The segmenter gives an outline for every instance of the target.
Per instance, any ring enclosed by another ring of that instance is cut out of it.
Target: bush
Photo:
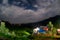
[[[0,37],[12,39],[11,40],[15,39],[13,40],[29,40],[28,36],[30,36],[30,33],[24,30],[17,30],[19,31],[15,30],[17,31],[12,31],[5,27],[5,23],[3,22],[1,22],[0,31]]]

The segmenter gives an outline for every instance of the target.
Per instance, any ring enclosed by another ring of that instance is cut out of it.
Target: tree
[[[48,26],[51,31],[53,30],[53,25],[51,21],[50,21],[47,26]]]

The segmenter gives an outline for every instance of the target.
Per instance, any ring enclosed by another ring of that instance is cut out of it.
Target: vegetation
[[[5,23],[4,22],[1,22],[1,25],[0,25],[0,40],[2,38],[2,39],[8,39],[8,40],[29,40],[32,39],[32,40],[39,40],[40,39],[40,40],[50,39],[50,40],[53,40],[53,39],[56,40],[54,39],[56,36],[57,38],[60,37],[60,35],[57,35],[57,29],[59,29],[60,28],[60,18],[57,18],[57,20],[54,22],[54,25],[52,21],[49,21],[48,24],[46,24],[48,26],[49,29],[48,32],[46,34],[37,34],[37,35],[34,35],[29,32],[32,32],[33,28],[31,29],[30,28],[20,28],[17,30],[17,29],[10,30],[10,29],[6,27]],[[31,37],[33,37],[31,38]],[[33,39],[32,38],[33,38]]]
[[[9,29],[5,27],[5,23],[3,22],[1,22],[0,31],[0,37],[3,38],[7,38],[11,40],[29,40],[29,38],[28,38],[30,35],[30,33],[25,30],[14,31],[10,31]]]
[[[54,27],[59,28],[60,28],[60,18],[59,16],[56,20],[55,22],[54,20]]]
[[[49,23],[47,25],[49,29],[47,33],[42,35],[43,34],[33,35],[34,40],[40,40],[38,39],[42,40],[46,40],[44,39],[51,40],[57,40],[54,38],[60,38],[60,35],[57,35],[57,29],[59,29],[59,27],[57,26],[55,27],[56,24],[54,24],[54,26],[50,20]],[[57,25],[59,25],[59,23],[58,20],[55,22],[58,23]],[[59,18],[59,20],[60,20],[60,19]]]
[[[47,26],[48,26],[51,31],[53,30],[53,25],[51,21],[50,21]]]

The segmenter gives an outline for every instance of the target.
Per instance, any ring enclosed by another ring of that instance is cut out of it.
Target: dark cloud
[[[0,6],[1,13],[0,14],[0,20],[9,21],[11,23],[15,23],[13,24],[18,23],[29,23],[41,21],[47,19],[51,17],[53,17],[57,15],[60,15],[60,5],[58,4],[60,4],[59,0],[5,0],[7,1],[2,0],[5,1],[1,3]]]

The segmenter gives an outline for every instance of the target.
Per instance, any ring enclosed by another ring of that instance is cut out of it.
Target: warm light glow
[[[39,30],[40,30],[38,27],[34,29],[33,28],[33,33],[37,33],[38,31]]]
[[[60,32],[60,29],[57,29],[58,32]]]

